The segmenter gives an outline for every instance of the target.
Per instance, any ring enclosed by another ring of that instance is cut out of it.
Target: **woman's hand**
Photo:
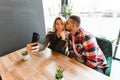
[[[59,32],[60,36],[61,36],[62,40],[65,40],[65,31],[61,31],[63,32]]]
[[[27,48],[28,53],[33,54],[34,54],[38,53],[39,49],[39,43],[37,42],[33,42],[35,43],[28,43],[26,46],[26,50]]]

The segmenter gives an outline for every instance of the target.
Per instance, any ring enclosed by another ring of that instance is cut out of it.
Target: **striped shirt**
[[[105,68],[105,64],[107,64],[106,59],[103,53],[99,47],[95,38],[93,35],[87,32],[81,28],[80,28],[78,32],[76,32],[76,34],[72,36],[73,35],[69,34],[68,39],[68,43],[69,55],[67,55],[71,58],[74,57],[80,62],[92,68],[98,67],[101,68]]]

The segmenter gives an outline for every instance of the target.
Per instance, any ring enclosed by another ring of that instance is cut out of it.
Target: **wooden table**
[[[62,54],[54,52],[47,48],[43,51],[39,52],[39,54],[30,54],[31,58],[25,62],[22,58],[21,52],[25,51],[27,49],[25,48],[18,50],[14,52],[10,53],[7,55],[0,57],[0,72],[2,79],[3,80],[55,80],[55,73],[58,66],[62,66],[60,67],[64,68],[64,79],[67,80],[111,80],[110,78],[90,68],[80,63],[73,59],[71,59]]]

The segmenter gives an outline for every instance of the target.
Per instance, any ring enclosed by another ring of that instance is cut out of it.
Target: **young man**
[[[102,73],[104,73],[105,64],[107,64],[105,57],[103,53],[99,47],[94,36],[86,31],[80,27],[80,17],[73,15],[69,17],[66,23],[66,30],[70,32],[69,36],[68,37],[68,43],[69,55],[67,55],[71,58],[75,57],[76,60],[96,70]]]

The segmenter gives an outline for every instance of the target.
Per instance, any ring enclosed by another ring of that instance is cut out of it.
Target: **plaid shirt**
[[[107,64],[106,59],[103,53],[99,47],[95,38],[95,37],[81,28],[80,28],[78,32],[76,32],[76,34],[72,37],[71,33],[70,35],[69,33],[68,39],[68,43],[69,55],[68,55],[70,58],[75,57],[77,60],[77,56],[74,50],[75,49],[77,49],[76,50],[79,55],[78,59],[79,58],[80,60],[80,57],[83,61],[82,63],[92,68],[98,67],[101,68],[105,68],[105,66],[106,62]],[[76,47],[74,48],[73,49],[73,44]],[[74,43],[73,42],[73,38],[74,39]]]

